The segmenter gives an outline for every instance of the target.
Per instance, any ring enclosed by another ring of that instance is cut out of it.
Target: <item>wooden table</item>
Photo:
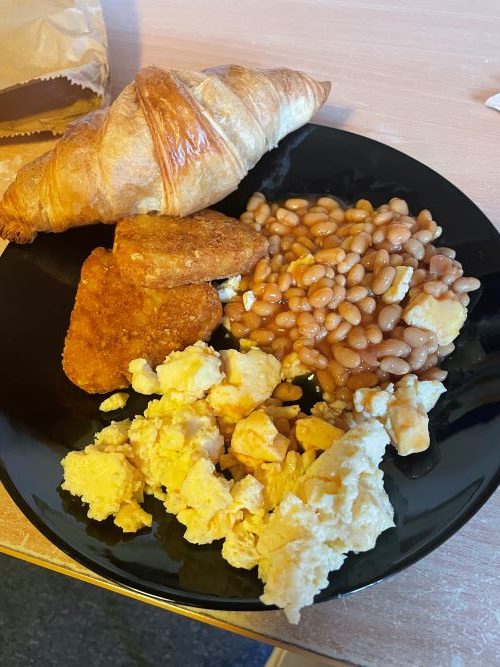
[[[226,0],[143,0],[138,3],[104,0],[110,46],[110,57],[114,91],[118,91],[142,64],[199,69],[228,61],[257,66],[285,65],[306,71],[320,79],[332,79],[334,86],[330,99],[316,121],[370,136],[400,149],[431,166],[468,194],[500,229],[500,114],[484,106],[484,100],[500,89],[500,6],[497,1],[431,0],[368,2],[364,0],[258,0],[230,3]],[[318,605],[305,611],[299,627],[289,626],[280,612],[236,613],[195,610],[167,604],[161,605],[169,610],[286,647],[312,652],[337,661],[366,665],[495,665],[500,651],[500,535],[498,528],[500,497],[498,490],[483,509],[454,537],[422,561],[391,580],[349,598]],[[57,550],[28,523],[0,487],[0,550],[121,593],[130,594],[89,572]]]

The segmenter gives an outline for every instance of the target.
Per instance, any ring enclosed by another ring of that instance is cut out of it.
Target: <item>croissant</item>
[[[281,138],[306,123],[328,97],[330,82],[318,82],[303,73],[287,69],[259,70],[229,64],[199,72],[148,67],[140,71],[109,108],[90,113],[72,125],[53,149],[22,168],[0,202],[0,237],[21,243],[31,242],[39,231],[60,232],[72,227],[99,222],[112,223],[126,216],[152,212],[175,216],[185,216],[217,202],[237,188],[239,182],[267,150],[275,146]]]

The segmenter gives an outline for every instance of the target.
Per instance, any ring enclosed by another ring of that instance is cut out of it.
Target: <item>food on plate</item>
[[[297,385],[293,384],[289,382],[282,382],[278,385],[277,385],[273,393],[273,397],[285,402],[299,401],[303,396],[303,391],[301,387]]]
[[[255,193],[238,223],[209,210],[191,216],[189,221],[157,216],[137,216],[118,223],[113,253],[99,248],[85,262],[64,353],[65,372],[87,391],[106,391],[131,384],[135,392],[160,396],[150,401],[143,415],[107,426],[82,452],[70,452],[63,461],[65,489],[88,504],[88,517],[99,521],[110,517],[126,533],[151,527],[153,517],[141,507],[144,494],[154,495],[185,527],[184,539],[197,545],[222,540],[222,555],[234,568],[257,569],[264,586],[262,601],[283,608],[290,622],[299,622],[300,612],[328,582],[329,573],[341,567],[347,554],[372,549],[381,533],[394,525],[392,508],[378,467],[389,441],[402,457],[427,450],[430,442],[428,413],[445,390],[439,360],[450,354],[467,314],[468,293],[481,285],[475,278],[466,278],[453,250],[432,245],[441,231],[427,210],[410,217],[406,202],[396,198],[376,209],[365,199],[345,211],[333,197],[290,198],[281,205],[267,203],[261,193]],[[220,319],[222,310],[216,289],[205,281],[224,278],[218,293],[226,301],[224,323],[240,342],[240,348],[217,351],[204,342]],[[306,415],[301,408],[302,389],[292,382],[296,376],[315,373],[324,397]],[[118,393],[103,401],[102,409],[114,409],[120,400]]]
[[[73,383],[90,393],[104,393],[129,386],[128,367],[131,359],[143,357],[154,365],[160,363],[170,351],[182,349],[200,339],[207,340],[220,321],[221,305],[215,288],[208,283],[181,286],[169,289],[154,290],[131,285],[122,278],[111,251],[97,247],[84,263],[63,351],[63,367],[66,374]]]
[[[308,418],[297,405],[286,405],[271,396],[280,378],[279,360],[255,348],[244,354],[231,350],[219,353],[201,341],[181,352],[173,352],[154,370],[141,359],[132,361],[135,381],[141,383],[141,375],[161,397],[150,401],[143,416],[111,424],[96,435],[94,442],[81,451],[70,452],[62,462],[65,477],[62,487],[88,504],[88,517],[100,521],[109,517],[127,533],[151,526],[152,517],[140,507],[144,494],[154,495],[186,528],[184,539],[199,545],[223,539],[222,555],[232,566],[250,569],[256,566],[264,584],[263,603],[282,606],[291,622],[299,621],[301,608],[311,603],[315,595],[328,584],[328,573],[341,567],[347,553],[372,549],[380,533],[393,526],[393,511],[383,485],[383,473],[378,467],[390,437],[377,419],[368,418],[345,433],[316,417],[311,441],[304,449],[293,431]],[[227,412],[218,415],[212,406],[220,401],[212,399],[222,387],[233,389],[230,417],[240,415],[227,445],[221,432]],[[253,375],[260,382],[249,403],[247,380]],[[272,381],[264,382],[267,371],[274,375]],[[241,399],[241,408],[236,410],[236,398]]]
[[[340,568],[348,552],[353,551],[357,553],[373,549],[380,533],[394,526],[393,509],[383,486],[383,473],[378,467],[387,443],[386,431],[373,419],[362,424],[335,442],[311,464],[299,481],[294,493],[287,494],[260,528],[247,531],[255,538],[257,555],[254,562],[258,565],[259,576],[265,583],[261,601],[283,607],[290,622],[297,623],[300,619],[300,608],[312,603],[316,593],[327,585],[329,572]],[[231,562],[228,551],[223,549],[223,555]]]
[[[290,622],[299,622],[300,612],[328,583],[329,573],[341,567],[347,554],[372,549],[381,533],[395,524],[379,465],[389,441],[403,457],[429,448],[429,412],[445,390],[439,361],[451,353],[467,315],[468,293],[480,287],[478,279],[466,277],[453,249],[433,246],[442,231],[427,210],[411,216],[407,203],[396,197],[376,208],[365,198],[346,208],[332,196],[293,196],[279,203],[268,202],[262,193],[254,193],[239,221],[207,208],[230,193],[257,161],[285,135],[307,122],[328,96],[330,85],[288,69],[258,70],[229,65],[198,72],[152,68],[142,69],[108,109],[90,114],[74,124],[52,151],[23,167],[0,203],[0,237],[27,244],[41,231],[57,232],[94,222],[117,223],[113,251],[97,247],[84,263],[64,348],[63,367],[70,380],[89,393],[106,393],[129,386],[151,398],[143,414],[107,425],[83,451],[71,451],[63,460],[63,489],[87,503],[87,517],[99,521],[110,519],[127,534],[152,527],[153,518],[142,506],[145,496],[154,496],[185,528],[185,540],[200,545],[222,540],[222,555],[234,568],[257,569],[264,586],[262,602],[283,607]],[[323,395],[307,415],[299,404],[304,392],[292,382],[297,376],[315,374]],[[240,349],[215,350],[206,343],[223,317],[221,301],[225,303],[223,323],[239,341]],[[129,394],[118,391],[101,402],[101,412],[124,409]]]
[[[330,82],[318,82],[303,73],[287,69],[259,70],[233,65],[226,65],[199,72],[148,67],[140,71],[109,108],[88,114],[72,125],[53,149],[21,169],[0,203],[0,237],[21,243],[31,242],[39,231],[60,232],[69,228],[99,222],[112,223],[127,216],[152,212],[168,215],[185,216],[217,202],[234,190],[245,175],[269,149],[273,148],[284,136],[306,123],[325,101],[330,91]]]
[[[137,393],[148,395],[159,393],[160,387],[158,377],[147,360],[143,358],[138,358],[129,362],[128,369],[132,387]]]
[[[221,382],[224,377],[221,367],[220,355],[212,348],[199,341],[193,345],[187,347],[182,351],[171,352],[166,358],[163,363],[157,366],[155,370],[159,384],[159,393],[168,395],[171,400],[177,400],[185,402],[191,402],[203,398],[208,390]]]
[[[96,437],[94,445],[83,452],[77,451],[70,452],[63,460],[64,478],[62,488],[81,497],[83,502],[88,503],[88,516],[99,521],[113,515],[115,523],[126,532],[134,532],[152,524],[152,517],[140,507],[139,502],[143,502],[144,480],[142,473],[130,462],[125,453],[130,421],[124,420],[104,428]]]
[[[226,303],[230,301],[233,297],[237,295],[237,291],[241,280],[241,275],[236,275],[231,277],[230,277],[223,281],[218,283],[217,288],[218,293],[220,299],[222,303]]]
[[[267,239],[247,225],[216,211],[206,210],[184,218],[175,218],[170,216],[139,215],[122,219],[116,227],[113,251],[122,276],[132,284],[153,288],[162,288],[221,279],[250,271],[259,259],[267,254],[268,244]]]
[[[216,415],[230,422],[234,423],[250,414],[253,410],[271,396],[275,388],[280,383],[280,363],[273,355],[264,354],[260,349],[250,349],[246,354],[230,349],[221,351],[225,372],[225,380],[211,389],[208,400]]]
[[[240,342],[241,349],[256,345],[282,360],[282,378],[289,380],[296,376],[314,373],[329,404],[351,409],[353,393],[359,388],[378,387],[412,373],[422,380],[444,380],[447,373],[439,368],[440,361],[454,350],[453,342],[465,321],[470,292],[481,287],[478,279],[464,276],[454,249],[432,245],[442,231],[427,209],[413,217],[405,200],[395,198],[376,208],[365,198],[345,209],[333,196],[309,197],[292,197],[280,203],[269,203],[262,193],[254,193],[240,219],[268,238],[270,255],[259,260],[252,272],[241,277],[237,294],[225,305],[223,322]]]
[[[272,419],[264,409],[258,409],[236,423],[231,439],[231,452],[235,459],[249,468],[254,468],[263,462],[283,461],[285,457],[290,443],[289,439],[278,431]]]
[[[447,390],[440,381],[418,381],[417,376],[411,374],[402,378],[395,386],[391,383],[383,389],[379,387],[375,388],[358,389],[354,394],[354,416],[356,420],[375,418],[381,422],[390,436],[392,443],[400,455],[404,456],[424,451],[430,446],[429,423],[428,412],[435,406],[441,394]]]
[[[402,317],[406,324],[423,329],[430,330],[435,333],[437,344],[441,347],[450,345],[457,336],[467,317],[467,309],[458,301],[449,299],[439,300],[431,294],[423,292],[410,299],[404,310]]]
[[[113,411],[125,407],[128,401],[129,395],[124,392],[116,392],[101,402],[99,410],[106,412]]]
[[[325,420],[316,416],[312,415],[297,420],[296,425],[296,438],[304,450],[312,449],[325,450],[330,446],[333,441],[338,439],[344,435],[344,431]]]

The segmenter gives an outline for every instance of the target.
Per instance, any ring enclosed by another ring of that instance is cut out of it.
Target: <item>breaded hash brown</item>
[[[111,251],[97,247],[83,264],[80,281],[63,352],[63,369],[72,382],[89,393],[104,393],[128,386],[127,372],[129,363],[133,358],[144,357],[154,366],[162,362],[167,354],[174,350],[180,350],[200,339],[207,340],[221,320],[222,308],[216,289],[210,284],[187,285],[169,289],[150,289],[131,285],[121,276]]]
[[[139,215],[123,219],[116,227],[113,252],[123,277],[134,284],[152,288],[164,288],[225,278],[250,271],[259,259],[268,253],[268,240],[245,224],[214,210],[206,209],[185,218],[153,215]]]

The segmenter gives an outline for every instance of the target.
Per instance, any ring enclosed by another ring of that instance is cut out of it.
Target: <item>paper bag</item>
[[[11,137],[48,131],[55,135],[62,134],[69,123],[87,112],[109,103],[108,93],[109,73],[107,54],[107,39],[103,15],[99,0],[27,0],[21,2],[1,0],[3,6],[0,21],[0,41],[2,54],[0,72],[0,137]]]

